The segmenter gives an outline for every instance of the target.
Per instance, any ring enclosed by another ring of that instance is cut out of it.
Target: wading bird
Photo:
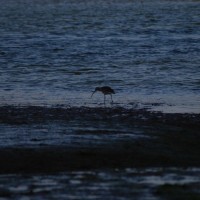
[[[106,95],[110,95],[111,97],[111,102],[113,102],[112,95],[113,94],[115,94],[115,91],[111,88],[109,86],[106,86],[102,87],[96,87],[94,92],[92,93],[91,97],[92,97],[94,93],[98,91],[103,93],[104,95],[104,103],[105,105]]]

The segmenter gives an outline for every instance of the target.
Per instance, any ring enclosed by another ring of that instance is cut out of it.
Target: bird
[[[103,93],[104,95],[104,103],[105,105],[106,95],[110,95],[111,97],[111,101],[113,104],[112,94],[115,94],[115,92],[111,87],[107,86],[102,86],[104,87],[96,87],[94,92],[92,93],[91,97],[92,99],[92,97],[94,94],[94,93],[98,91]]]

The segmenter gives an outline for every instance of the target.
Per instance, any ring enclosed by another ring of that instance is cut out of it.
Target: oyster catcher
[[[110,95],[111,97],[111,102],[113,102],[112,95],[113,94],[115,94],[115,92],[111,87],[107,86],[102,86],[104,87],[96,87],[94,92],[92,93],[91,97],[92,97],[94,93],[98,91],[103,93],[104,95],[104,103],[105,105],[106,95]]]

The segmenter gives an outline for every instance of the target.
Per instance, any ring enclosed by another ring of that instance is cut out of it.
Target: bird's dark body
[[[110,95],[111,97],[112,102],[113,102],[112,98],[112,94],[115,94],[115,92],[111,87],[107,86],[102,86],[104,87],[96,87],[94,92],[93,92],[91,97],[92,97],[94,93],[98,91],[103,93],[104,95],[104,105],[105,103],[105,98],[106,100],[105,95]]]
[[[98,87],[94,90],[102,92],[104,95],[111,94],[115,94],[115,91],[111,88],[108,86],[104,86],[102,87]]]

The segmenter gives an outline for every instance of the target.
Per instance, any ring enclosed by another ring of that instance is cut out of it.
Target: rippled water
[[[127,1],[106,1],[102,0],[96,1],[89,0],[83,1],[64,0],[26,1],[2,0],[0,12],[0,104],[42,104],[53,105],[57,104],[97,106],[104,98],[99,94],[90,99],[91,91],[97,86],[110,85],[116,90],[115,103],[123,106],[134,105],[138,102],[144,104],[149,103],[162,103],[165,105],[155,109],[173,112],[199,112],[200,104],[199,92],[200,80],[200,70],[199,66],[200,60],[200,22],[200,7],[198,1]]]

